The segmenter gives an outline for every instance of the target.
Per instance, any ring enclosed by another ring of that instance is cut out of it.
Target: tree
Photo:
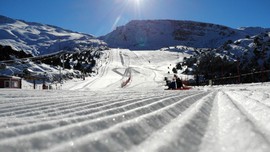
[[[69,60],[66,60],[64,64],[64,68],[68,69],[72,69],[71,68]]]
[[[172,70],[173,73],[177,74],[177,69],[174,67]]]
[[[82,65],[79,61],[74,67],[74,69],[78,70],[82,70]]]
[[[91,62],[91,65],[93,68],[96,64],[96,60],[93,59]]]
[[[256,58],[259,58],[260,56],[260,50],[259,52],[258,48],[255,48],[253,51],[254,54]]]
[[[177,62],[176,69],[181,70],[182,70],[182,67],[180,61],[178,64]]]
[[[254,40],[254,44],[255,42],[256,46],[261,46],[260,39],[259,37],[255,37]]]

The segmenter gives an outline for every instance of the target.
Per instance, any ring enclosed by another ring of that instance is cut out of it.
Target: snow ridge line
[[[104,96],[101,100],[99,97],[93,97],[92,94],[89,94],[89,95],[81,97],[82,96],[78,96],[76,97],[67,95],[67,97],[62,97],[64,96],[58,97],[57,96],[52,98],[50,97],[39,98],[39,99],[36,103],[25,100],[21,102],[12,101],[9,105],[9,107],[1,107],[0,112],[0,116],[5,116],[3,117],[10,116],[10,115],[11,110],[13,113],[13,114],[17,114],[15,112],[19,111],[19,113],[23,113],[23,111],[32,109],[30,110],[32,111],[36,109],[37,111],[43,110],[39,108],[48,107],[52,108],[51,104],[56,106],[52,106],[56,108],[59,106],[61,110],[65,104],[66,106],[73,105],[75,101],[75,105],[77,101],[82,103],[90,101],[89,100],[89,99],[94,100],[87,104],[92,104],[100,102],[101,103],[109,99],[111,99],[112,98],[108,95]],[[110,101],[106,101],[109,103],[116,101],[118,101],[118,98],[120,97],[113,97],[114,100]],[[85,101],[80,101],[80,100],[84,100]],[[76,100],[72,99],[75,98]]]
[[[51,101],[51,97],[55,98],[54,99],[54,101],[59,101],[67,99],[78,98],[86,98],[86,97],[94,95],[94,93],[89,92],[87,96],[79,94],[80,95],[74,95],[73,93],[71,94],[67,94],[64,96],[60,95],[62,96],[57,95],[58,91],[37,91],[36,93],[40,96],[38,97],[29,97],[17,98],[18,97],[11,98],[1,98],[0,97],[1,101],[6,100],[5,103],[0,104],[0,107],[3,108],[14,107],[14,102],[17,105],[21,103],[23,103],[24,104],[27,100],[27,105],[34,105],[46,102],[46,103]],[[49,97],[48,95],[49,93],[50,95]],[[45,95],[46,93],[47,95]]]
[[[0,108],[5,108],[14,107],[13,104],[16,103],[16,104],[21,103],[24,101],[27,101],[28,103],[28,105],[33,104],[37,104],[41,102],[44,102],[44,98],[47,98],[47,102],[48,101],[50,101],[50,99],[48,99],[48,97],[44,96],[40,96],[38,97],[25,97],[15,98],[17,97],[9,98],[0,98],[1,99]],[[72,96],[60,97],[63,99],[75,98],[79,98],[82,97],[78,95],[76,96]],[[51,96],[49,97],[54,97],[55,96]],[[46,92],[48,91],[43,91]],[[58,100],[60,99],[55,99]],[[43,101],[40,101],[41,100]]]
[[[58,117],[60,118],[56,120],[43,121],[37,122],[33,124],[26,124],[22,126],[13,127],[9,128],[5,128],[0,130],[0,139],[2,138],[13,137],[19,135],[17,134],[22,135],[36,132],[41,131],[43,131],[56,128],[61,126],[61,127],[75,123],[82,123],[82,122],[91,120],[96,118],[105,117],[109,115],[117,114],[122,112],[131,111],[136,108],[149,105],[150,106],[156,103],[162,102],[163,100],[170,99],[174,97],[182,97],[189,96],[189,94],[185,95],[167,96],[160,98],[161,97],[153,98],[147,98],[143,100],[138,100],[137,98],[138,103],[120,106],[119,105],[110,109],[105,110],[93,113],[90,112],[90,113],[78,116],[74,116],[69,118]],[[131,106],[134,105],[134,107]]]
[[[94,113],[88,113],[91,115],[87,115],[86,113],[76,117],[73,116],[73,118],[64,118],[64,121],[62,121],[63,117],[60,116],[59,119],[61,120],[50,120],[46,121],[46,120],[41,121],[34,124],[27,124],[23,126],[13,127],[6,129],[1,129],[0,132],[1,132],[0,137],[2,136],[7,137],[12,135],[7,135],[5,134],[10,134],[10,131],[14,132],[15,130],[16,134],[15,135],[19,133],[20,134],[26,134],[27,132],[27,130],[32,130],[33,133],[36,130],[29,129],[29,127],[34,128],[41,128],[52,129],[52,127],[59,126],[61,123],[61,126],[67,125],[75,122],[81,122],[86,120],[93,119],[98,116],[102,116],[105,115],[106,117],[106,113],[114,114],[119,112],[120,111],[116,109],[123,108],[126,110],[132,109],[132,102],[131,104],[124,106],[126,105],[120,106],[118,105],[116,106],[117,108],[106,110],[108,111],[102,111]],[[151,99],[143,100],[140,102],[141,104],[140,106],[148,104],[157,99],[161,97],[159,97]],[[45,124],[50,123],[50,126]],[[147,102],[145,101],[150,100]],[[133,104],[134,105],[138,103]],[[129,106],[130,108],[127,107]],[[25,128],[27,129],[22,129]],[[164,96],[163,98],[165,98]],[[124,111],[123,109],[122,111]],[[4,134],[6,135],[3,135]]]
[[[154,99],[164,98],[162,95],[158,96],[149,96],[146,98],[140,98],[123,100],[119,101],[119,99],[115,99],[114,101],[105,101],[107,102],[101,101],[97,103],[89,102],[85,102],[89,104],[88,106],[80,107],[78,107],[82,109],[81,110],[74,108],[72,104],[70,108],[68,108],[68,113],[65,113],[62,109],[62,107],[57,108],[52,110],[50,107],[49,112],[47,115],[51,119],[47,120],[43,120],[42,118],[37,118],[35,122],[33,115],[29,121],[26,120],[21,123],[23,124],[18,123],[15,119],[14,121],[17,122],[17,123],[13,124],[12,121],[12,119],[7,122],[9,123],[5,123],[4,126],[4,127],[7,125],[12,125],[12,127],[7,128],[9,129],[13,129],[20,128],[21,131],[22,129],[20,125],[32,126],[31,125],[31,123],[37,123],[32,125],[40,124],[41,123],[42,124],[46,122],[53,122],[53,120],[59,121],[57,120],[65,118],[65,121],[70,120],[68,119],[73,120],[71,117],[78,116],[76,117],[80,116],[84,117],[90,115],[88,114],[94,115],[92,114],[104,112],[104,110],[109,109],[115,107],[120,107],[125,105],[126,104],[131,104],[139,100],[142,100],[142,102],[146,101],[148,98],[157,97],[152,99]],[[42,114],[45,112],[43,111],[39,112]],[[19,115],[15,115],[17,119],[18,116]],[[61,110],[62,111],[55,111],[57,110]],[[1,128],[0,131],[1,132],[2,132]],[[69,103],[68,106],[70,106]],[[39,110],[41,109],[36,109]],[[100,111],[102,112],[97,112]]]
[[[102,103],[91,105],[83,107],[79,107],[79,109],[67,109],[67,113],[66,111],[55,112],[55,114],[49,114],[50,118],[49,121],[54,120],[60,119],[64,117],[67,118],[64,120],[66,120],[71,117],[78,116],[87,116],[90,114],[100,113],[106,111],[106,110],[118,107],[122,107],[126,105],[131,105],[135,102],[139,100],[142,100],[140,101],[145,103],[143,104],[146,104],[148,99],[144,99],[143,98],[139,99],[135,99],[121,100],[123,101],[115,100],[118,102],[112,101],[114,102],[106,102],[106,104],[102,104]],[[156,98],[154,99],[158,99],[163,96],[156,97],[155,95]],[[83,110],[86,109],[88,110]],[[150,95],[149,97],[151,97]],[[77,112],[74,112],[75,111]],[[58,115],[55,115],[56,114]]]
[[[53,93],[54,97],[56,97],[59,90],[38,90],[37,92],[36,90],[37,96],[29,96],[34,94],[25,94],[21,96],[17,95],[19,96],[7,97],[2,97],[0,102],[0,106],[2,104],[6,104],[10,103],[10,100],[12,100],[12,102],[20,102],[22,100],[26,100],[30,102],[31,102],[31,101],[35,103],[40,99],[47,98],[49,97],[45,94],[47,93],[51,93],[49,94]],[[77,94],[73,94],[71,95],[65,96],[61,96],[59,97],[66,98],[73,98],[71,97],[77,98],[82,96]],[[95,93],[89,92],[90,94],[94,94]],[[7,90],[0,90],[5,92]],[[30,90],[33,91],[35,92],[35,90]],[[42,91],[42,95],[41,93]]]
[[[228,97],[233,105],[234,105],[236,109],[238,109],[241,114],[245,117],[247,122],[253,127],[253,131],[257,134],[262,138],[263,138],[266,143],[270,146],[270,137],[266,136],[268,135],[265,134],[269,132],[267,130],[263,128],[258,125],[256,119],[252,116],[253,115],[249,113],[244,106],[240,105],[241,104],[237,102],[232,95],[226,92],[224,92]]]
[[[171,122],[160,130],[149,137],[149,138],[139,145],[132,147],[131,152],[141,151],[145,152],[149,152],[154,151],[152,152],[160,151],[173,152],[177,151],[190,152],[195,152],[199,151],[201,143],[208,128],[210,117],[214,102],[218,99],[216,99],[217,92],[213,92],[208,95],[200,99],[188,109],[181,114],[181,115],[177,117]],[[160,141],[161,138],[164,141]]]
[[[247,95],[241,94],[234,92],[236,94],[241,95],[247,98],[252,100],[257,103],[269,109],[270,109],[270,105],[268,105],[264,103],[263,103],[259,100],[251,97]]]
[[[74,103],[75,102],[72,95],[71,97],[70,97],[63,97],[65,98],[60,97],[56,97],[50,98],[52,97],[41,98],[35,103],[30,102],[30,105],[29,102],[27,100],[23,100],[25,101],[19,103],[15,102],[12,101],[12,107],[9,108],[5,107],[4,108],[6,109],[1,109],[0,112],[0,117],[2,116],[6,116],[5,112],[6,113],[10,113],[11,110],[14,114],[19,114],[24,113],[25,110],[36,110],[34,109],[40,110],[40,108],[52,107],[53,104],[56,109],[59,105],[59,107],[63,107],[63,105],[69,105]],[[75,99],[82,103],[83,103],[88,100],[89,100],[90,96],[92,99],[91,95],[87,96],[79,97],[75,98]],[[90,104],[97,102],[102,102],[102,100],[106,100],[106,97],[105,97],[101,100],[97,98],[96,101],[91,102]],[[109,100],[109,97],[108,98]],[[82,100],[84,101],[81,101]]]
[[[180,109],[176,108],[172,108],[175,110],[180,110],[182,106],[182,101],[185,101],[184,104],[192,104],[187,99],[194,98],[200,98],[208,93],[203,92],[203,93],[200,92],[194,95],[190,95],[184,98],[180,96],[176,99],[177,98],[162,99],[158,101],[160,103],[154,103],[154,104],[122,112],[117,114],[105,116],[106,117],[98,118],[91,120],[85,121],[80,123],[75,121],[71,124],[67,126],[61,127],[54,129],[37,132],[29,135],[24,135],[0,141],[0,147],[11,149],[18,148],[23,151],[27,151],[28,148],[40,149],[49,148],[48,146],[54,144],[59,144],[65,140],[69,140],[83,136],[86,134],[90,134],[95,132],[99,132],[107,128],[111,128],[117,124],[128,124],[129,120],[137,119],[137,117],[142,117],[145,115],[152,115],[149,113],[156,113],[156,111],[162,111],[165,109],[170,109],[176,105],[180,106]],[[38,139],[38,143],[42,143],[42,145],[35,145]],[[164,101],[169,102],[164,104]],[[179,101],[178,100],[178,99],[183,99]],[[179,102],[174,103],[175,101]],[[170,105],[168,108],[168,104]]]
[[[109,97],[105,97],[100,100],[101,99],[95,99],[94,97],[94,101],[91,101],[92,96],[90,96],[86,97],[76,98],[76,100],[72,99],[61,101],[63,100],[58,98],[56,99],[53,98],[48,100],[51,102],[48,102],[47,98],[44,102],[46,102],[46,104],[44,104],[43,105],[43,101],[42,101],[38,103],[34,106],[28,106],[28,102],[23,105],[19,107],[15,107],[15,109],[6,109],[4,110],[9,112],[12,111],[13,113],[17,111],[17,108],[19,112],[18,114],[23,113],[23,111],[27,111],[31,110],[32,111],[36,109],[38,107],[37,111],[38,110],[41,110],[46,107],[53,108],[57,108],[58,110],[65,109],[66,106],[69,107],[75,108],[76,107],[79,105],[86,106],[88,103],[88,106],[92,106],[97,105],[96,107],[99,105],[103,105],[107,103],[110,104],[119,100],[117,98],[111,101],[107,101],[106,100],[111,98]],[[89,102],[89,97],[91,100]],[[43,111],[43,112],[47,113],[44,111]],[[55,106],[50,106],[53,105]],[[106,102],[104,102],[105,100]],[[14,113],[16,114],[18,113]],[[17,116],[19,115],[15,115]],[[84,101],[81,101],[82,100]],[[98,101],[99,100],[101,101]],[[59,101],[61,102],[58,102]],[[21,110],[22,109],[24,110]]]
[[[10,116],[13,116],[17,118],[21,118],[23,119],[25,117],[24,121],[19,123],[15,119],[14,122],[11,118],[7,123],[1,122],[5,124],[4,125],[0,125],[0,128],[11,125],[13,127],[21,125],[33,123],[38,122],[41,120],[44,120],[41,122],[48,121],[47,117],[48,115],[50,119],[48,120],[52,120],[62,118],[65,116],[66,117],[72,117],[73,115],[77,115],[81,110],[92,106],[93,107],[97,106],[98,105],[103,105],[106,103],[102,103],[105,101],[90,102],[84,101],[74,103],[74,100],[73,103],[67,104],[62,104],[52,105],[54,104],[49,105],[46,107],[39,107],[32,109],[27,109],[22,112],[20,110],[19,114],[17,111],[16,113],[12,112],[12,115],[10,114],[5,114],[4,117]],[[31,119],[27,120],[30,115]],[[73,111],[79,111],[77,112],[73,113],[75,112]],[[115,101],[110,101],[113,102]]]
[[[26,106],[25,102],[24,105],[19,106],[19,105],[15,103],[12,107],[9,108],[5,107],[5,109],[1,109],[0,112],[0,117],[4,117],[10,114],[10,111],[12,111],[12,114],[18,116],[20,115],[18,114],[24,114],[30,111],[33,112],[33,110],[39,111],[42,110],[48,110],[46,109],[61,107],[68,104],[71,106],[73,104],[74,100],[71,98],[66,98],[69,100],[66,100],[61,98],[51,99],[45,98],[44,97],[45,101],[41,99],[38,100],[42,102],[38,102],[34,104],[28,104],[28,101]],[[89,97],[83,97],[79,98],[75,98],[79,100],[81,104],[85,104],[85,100]],[[59,101],[61,102],[58,102]]]
[[[129,150],[132,146],[137,145],[141,143],[148,138],[155,132],[159,130],[165,126],[191,107],[192,105],[201,100],[201,98],[207,96],[209,92],[207,93],[198,94],[189,96],[178,101],[172,105],[158,110],[154,110],[150,113],[113,126],[105,130],[99,132],[95,132],[76,139],[70,141],[57,146],[49,151],[65,151],[65,150],[72,151],[77,151],[75,150],[84,151],[103,151],[108,152],[121,151],[125,151]],[[64,150],[63,147],[67,148]]]

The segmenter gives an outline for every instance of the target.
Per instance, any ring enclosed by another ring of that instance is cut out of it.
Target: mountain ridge
[[[117,27],[116,29],[104,36],[98,37],[103,40],[111,47],[118,47],[131,49],[135,50],[152,49],[159,49],[168,46],[183,45],[191,47],[210,48],[214,48],[218,47],[228,40],[234,41],[246,37],[247,35],[251,36],[270,30],[269,28],[254,27],[250,27],[235,29],[225,26],[217,24],[200,22],[195,21],[181,20],[171,20],[133,20],[129,22],[125,25]]]
[[[218,48],[228,41],[234,41],[263,33],[270,30],[270,28],[254,27],[241,27],[236,29],[226,26],[217,24],[194,21],[186,20],[173,20],[169,19],[147,20],[132,20],[125,25],[117,27],[116,29],[106,35],[97,38],[92,35],[76,32],[51,25],[14,19],[0,15],[0,44],[4,46],[10,46],[16,50],[22,50],[34,56],[48,54],[63,50],[70,51],[81,51],[93,46],[106,45],[106,42],[110,47],[125,48],[133,50],[157,50],[165,47],[182,45],[185,46],[197,48]]]
[[[35,56],[47,54],[57,52],[62,50],[73,51],[78,51],[86,49],[88,47],[106,45],[103,41],[96,39],[93,35],[76,32],[62,28],[52,25],[45,24],[33,22],[29,22],[22,20],[13,19],[5,16],[0,15],[0,44],[5,46],[7,45],[11,47],[16,50],[22,50]]]

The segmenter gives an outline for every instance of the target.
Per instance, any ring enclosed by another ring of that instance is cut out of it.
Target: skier
[[[183,89],[183,84],[180,78],[176,75],[174,75],[174,78],[176,82],[176,86],[178,86],[175,88],[179,89]]]
[[[171,89],[176,89],[177,87],[177,85],[175,77],[173,77],[173,78],[169,85],[168,86],[169,91]]]

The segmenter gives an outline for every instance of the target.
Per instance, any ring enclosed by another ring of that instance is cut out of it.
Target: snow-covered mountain
[[[202,76],[205,79],[216,79],[216,84],[225,83],[232,83],[232,78],[237,78],[241,73],[241,82],[244,83],[267,81],[270,80],[266,73],[270,71],[269,64],[270,66],[270,32],[265,32],[254,36],[248,37],[234,41],[234,42],[229,40],[219,47],[217,48],[197,48],[182,46],[177,46],[166,48],[162,48],[162,50],[179,52],[180,53],[188,53],[192,55],[183,60],[183,62],[179,62],[176,67],[182,68],[181,67],[185,66],[183,74],[198,75]]]
[[[97,39],[91,35],[75,32],[57,27],[55,26],[18,20],[13,19],[0,15],[0,44],[6,46],[10,46],[16,50],[22,50],[35,56],[47,54],[57,52],[61,50],[73,51],[82,50],[85,48],[93,46],[106,45],[103,41]]]
[[[110,47],[116,47],[127,48],[135,50],[137,49],[141,50],[146,49],[158,49],[169,46],[182,45],[194,47],[199,47],[214,48],[218,47],[228,40],[234,41],[238,39],[243,38],[247,36],[252,36],[256,34],[270,30],[268,29],[258,27],[234,29],[232,28],[220,25],[190,21],[163,20],[135,20],[130,22],[124,26],[117,27],[114,31],[100,38],[107,42]]]

